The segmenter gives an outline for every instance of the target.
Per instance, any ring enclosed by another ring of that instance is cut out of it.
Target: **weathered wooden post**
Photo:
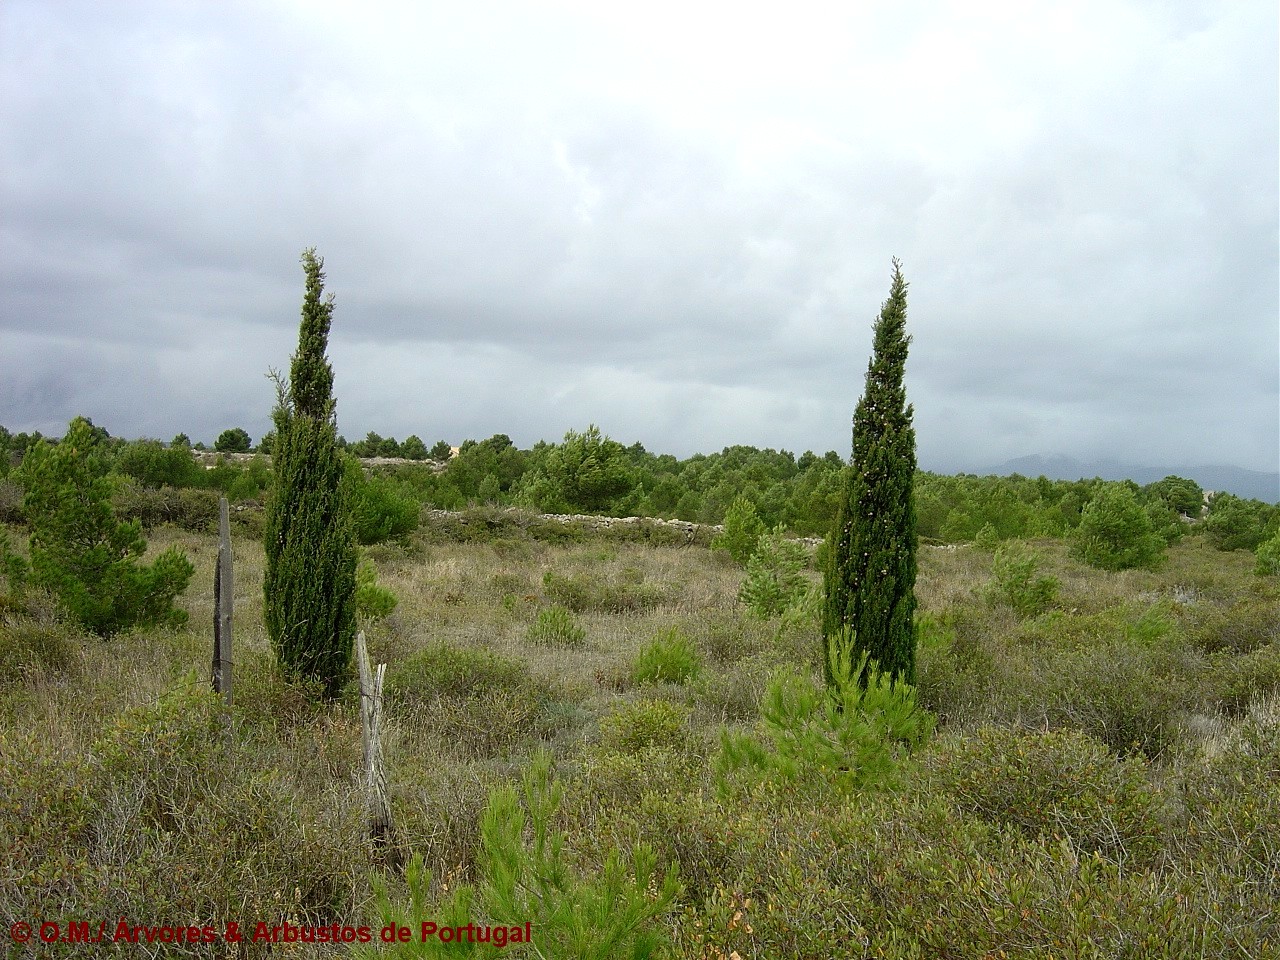
[[[382,760],[379,729],[381,713],[382,691],[386,664],[379,664],[375,671],[371,666],[363,631],[359,631],[355,640],[360,682],[361,713],[365,767],[365,785],[369,819],[369,835],[376,848],[384,848],[392,836],[392,820],[384,767]]]
[[[221,693],[228,707],[232,706],[232,647],[234,588],[232,554],[229,527],[229,509],[227,499],[223,496],[220,500],[219,519],[219,551],[215,570],[214,597],[214,640],[212,664],[212,682],[215,692]]]

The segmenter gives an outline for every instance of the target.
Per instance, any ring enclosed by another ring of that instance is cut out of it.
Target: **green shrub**
[[[203,471],[196,462],[189,447],[167,446],[156,440],[139,440],[125,444],[115,455],[113,466],[115,471],[134,480],[146,488],[197,486],[203,478]]]
[[[529,627],[526,633],[526,639],[529,643],[537,645],[568,647],[580,647],[586,643],[586,633],[576,621],[571,611],[559,605],[553,605],[540,610],[535,620]]]
[[[116,490],[112,498],[112,504],[118,516],[126,520],[136,521],[146,528],[169,524],[195,532],[216,532],[219,513],[219,494],[213,490],[164,488],[155,489],[125,484]]]
[[[665,700],[645,699],[619,705],[600,722],[600,744],[603,749],[626,754],[637,754],[651,747],[668,745],[688,738],[689,708]]]
[[[1270,539],[1259,544],[1255,552],[1256,559],[1255,572],[1260,576],[1271,576],[1280,575],[1280,528]]]
[[[1006,603],[1023,616],[1032,616],[1041,612],[1055,601],[1059,584],[1058,580],[1051,576],[1037,576],[1040,560],[1037,553],[1018,542],[1010,542],[996,548],[992,568],[993,579],[990,588],[991,595]]]
[[[677,629],[672,628],[661,633],[640,651],[632,666],[632,677],[635,683],[665,683],[684,684],[696,678],[701,670],[701,657],[690,639]]]
[[[759,516],[754,503],[742,496],[737,496],[726,512],[722,532],[711,541],[711,549],[725,551],[737,565],[745,567],[757,550],[760,537],[765,534],[766,528]]]
[[[761,704],[761,737],[724,731],[716,764],[717,780],[723,794],[761,781],[794,786],[815,782],[842,792],[889,787],[896,781],[898,761],[911,749],[923,743],[933,730],[933,716],[917,707],[914,687],[868,668],[865,654],[858,665],[851,668],[847,660],[831,665],[836,684],[834,692],[816,685],[809,677],[793,671],[782,671],[770,685]]]
[[[185,622],[187,613],[173,608],[173,601],[187,586],[195,569],[185,555],[175,548],[161,553],[149,567],[136,562],[146,548],[137,522],[119,522],[111,505],[112,484],[107,475],[105,455],[90,423],[82,418],[73,420],[64,439],[55,446],[43,441],[29,450],[17,474],[25,488],[24,510],[31,528],[31,584],[48,589],[74,618],[93,632],[106,636],[135,625],[177,626]]]
[[[1220,550],[1227,551],[1239,549],[1254,550],[1273,533],[1277,508],[1257,500],[1246,500],[1227,493],[1217,493],[1209,502],[1209,512],[1203,523],[1203,528],[1210,541]]]
[[[354,534],[358,543],[366,546],[391,540],[402,541],[418,527],[422,505],[413,497],[403,492],[393,480],[377,475],[366,476],[358,460],[347,457],[343,484],[347,486]]]
[[[1099,488],[1093,499],[1083,508],[1079,525],[1073,534],[1072,555],[1090,565],[1105,570],[1115,571],[1133,568],[1157,569],[1164,561],[1165,542],[1152,531],[1150,519],[1131,489],[1123,483],[1108,483]]]
[[[484,650],[436,643],[389,667],[386,683],[387,708],[434,734],[444,748],[466,757],[499,756],[552,734],[569,720],[551,685],[534,677],[527,663]]]
[[[567,835],[551,828],[563,800],[564,786],[551,778],[549,756],[540,753],[525,774],[521,795],[510,785],[493,790],[481,824],[482,844],[478,883],[459,885],[433,903],[430,878],[419,857],[411,861],[407,874],[409,903],[393,904],[385,883],[376,883],[376,902],[381,924],[410,927],[416,934],[426,921],[462,928],[484,916],[491,927],[502,928],[502,942],[473,943],[470,936],[453,945],[434,937],[379,947],[360,948],[355,955],[428,958],[456,956],[487,958],[507,956],[508,944],[522,942],[524,923],[530,923],[538,955],[569,960],[640,960],[669,955],[671,934],[660,921],[671,908],[680,889],[674,867],[660,874],[651,848],[636,844],[626,858],[615,849],[595,875],[578,875],[567,852]],[[506,937],[512,930],[519,931],[515,940]]]
[[[803,543],[786,538],[783,527],[779,526],[759,538],[757,550],[747,563],[746,574],[738,598],[754,615],[762,619],[780,615],[803,600],[808,584],[803,572],[807,562],[807,554]]]
[[[67,625],[50,619],[38,620],[20,616],[0,615],[0,686],[33,678],[41,673],[66,674],[72,669],[76,661],[77,644],[75,635]]]
[[[989,522],[983,525],[976,533],[973,540],[973,545],[980,550],[988,551],[992,551],[996,550],[1000,543],[1000,539],[999,534],[994,525]]]
[[[1145,760],[1133,757],[1120,759],[1098,740],[1078,731],[1027,732],[1004,728],[986,727],[941,738],[926,755],[934,782],[964,810],[992,824],[1016,827],[1030,838],[1050,842],[1068,838],[1076,851],[1096,854],[1119,863],[1150,864],[1162,848],[1165,804],[1151,783]]]
[[[643,574],[636,569],[628,569],[610,579],[596,574],[563,575],[550,570],[546,571],[543,578],[543,589],[549,599],[575,612],[627,613],[643,611],[657,606],[663,600],[663,594],[659,588],[644,581]]]
[[[367,620],[381,619],[391,615],[399,602],[393,592],[377,583],[376,569],[371,562],[363,561],[357,567],[356,580],[355,603],[357,616]]]
[[[1211,656],[1208,672],[1209,682],[1218,708],[1229,716],[1241,717],[1255,704],[1280,691],[1280,641],[1254,648],[1245,653],[1222,652]]]

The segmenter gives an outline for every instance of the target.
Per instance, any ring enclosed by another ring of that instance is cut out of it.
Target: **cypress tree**
[[[264,620],[282,671],[291,678],[319,681],[326,697],[335,697],[349,676],[355,625],[356,554],[344,484],[344,458],[338,446],[332,369],[325,354],[333,310],[333,296],[323,297],[323,261],[311,248],[302,255],[306,281],[297,353],[293,356],[288,382],[274,374],[279,398],[273,415],[276,435],[273,450],[274,485],[267,503],[265,533]]]
[[[905,330],[908,283],[903,278],[899,261],[894,258],[891,290],[874,328],[874,350],[866,375],[865,390],[855,409],[853,432],[853,462],[845,471],[844,488],[829,543],[823,623],[826,683],[836,685],[832,662],[848,655],[855,668],[863,654],[883,673],[914,683],[915,641],[916,518],[912,496],[916,459],[912,407],[906,403],[904,373],[910,339]]]

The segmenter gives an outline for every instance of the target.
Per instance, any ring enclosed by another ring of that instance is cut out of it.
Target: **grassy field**
[[[419,920],[440,916],[460,888],[478,890],[471,918],[481,923],[496,860],[481,831],[486,807],[547,752],[558,798],[547,824],[563,841],[555,887],[565,899],[596,897],[615,850],[640,920],[667,956],[699,958],[966,957],[1278,957],[1280,944],[1280,592],[1275,579],[1254,576],[1252,554],[1216,552],[1195,536],[1173,547],[1161,572],[1102,573],[1074,562],[1056,540],[1032,545],[1061,588],[1044,609],[1018,611],[992,583],[993,553],[968,546],[920,550],[919,701],[938,718],[936,732],[910,756],[889,744],[889,772],[853,787],[849,769],[818,766],[725,775],[724,730],[766,747],[760,702],[780,669],[818,677],[818,628],[811,612],[758,621],[737,600],[743,571],[704,546],[636,543],[602,534],[541,539],[519,529],[457,531],[436,525],[408,543],[365,551],[400,604],[390,616],[364,625],[373,658],[388,665],[384,742],[396,827],[391,849],[374,851],[365,836],[358,696],[320,707],[276,678],[262,623],[262,546],[244,531],[236,539],[236,709],[229,724],[208,692],[215,538],[164,527],[149,531],[150,552],[181,545],[198,570],[181,604],[191,615],[186,630],[133,632],[105,642],[76,632],[40,603],[0,612],[0,913],[9,921],[167,924],[370,925],[413,913],[404,867],[417,855],[430,873]],[[275,944],[9,944],[13,956],[342,956],[347,948]],[[498,956],[633,956],[619,944],[594,954],[553,950],[554,904],[541,904],[532,948],[509,945]],[[534,817],[523,832],[527,886],[539,867]],[[660,875],[674,864],[680,891],[665,902]]]

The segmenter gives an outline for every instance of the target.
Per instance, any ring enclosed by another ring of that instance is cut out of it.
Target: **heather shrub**
[[[686,707],[660,699],[646,699],[621,704],[600,721],[600,746],[604,749],[622,753],[637,753],[649,747],[678,743],[687,738],[690,712]]]
[[[534,622],[530,624],[526,632],[526,641],[535,645],[567,647],[580,647],[586,643],[586,632],[577,622],[571,611],[559,605],[553,605],[539,610]]]
[[[1279,702],[1274,697],[1218,740],[1206,744],[1181,767],[1181,796],[1186,815],[1176,849],[1178,863],[1195,884],[1186,905],[1194,920],[1229,943],[1232,956],[1269,956],[1280,941],[1280,916],[1274,908],[1280,900],[1280,846],[1275,827],[1280,821],[1280,721]],[[1225,946],[1218,955],[1228,955]]]
[[[654,584],[647,583],[639,570],[627,568],[610,578],[594,573],[566,575],[549,570],[543,576],[543,589],[548,599],[575,612],[593,612],[616,613],[638,612],[658,606],[664,598],[662,590]]]
[[[1216,707],[1228,716],[1239,717],[1245,715],[1253,705],[1277,694],[1280,690],[1280,641],[1250,649],[1247,653],[1236,653],[1225,650],[1211,655],[1206,673]]]
[[[0,479],[0,523],[18,524],[23,522],[25,518],[22,510],[23,490],[19,484],[9,479]]]
[[[1280,619],[1275,601],[1263,599],[1244,599],[1228,604],[1200,603],[1184,614],[1184,631],[1187,638],[1195,647],[1209,654],[1225,651],[1235,654],[1247,654],[1261,647],[1280,641]]]
[[[555,687],[533,676],[527,663],[484,650],[437,643],[388,668],[386,691],[388,711],[430,732],[445,749],[468,757],[499,756],[551,735],[568,717],[559,707]]]
[[[675,627],[662,632],[640,651],[632,665],[632,679],[637,683],[665,683],[684,684],[696,678],[701,670],[701,657],[690,639]]]
[[[15,614],[0,613],[0,686],[31,679],[41,674],[65,675],[73,669],[77,661],[77,635],[69,625],[50,618],[32,618]]]
[[[1139,757],[1119,758],[1096,738],[1078,731],[1027,732],[993,726],[940,738],[925,756],[933,784],[964,810],[995,826],[1013,826],[1030,838],[1052,843],[1065,838],[1077,852],[1095,854],[1118,863],[1150,864],[1162,848],[1165,804],[1150,780],[1146,762]]]

